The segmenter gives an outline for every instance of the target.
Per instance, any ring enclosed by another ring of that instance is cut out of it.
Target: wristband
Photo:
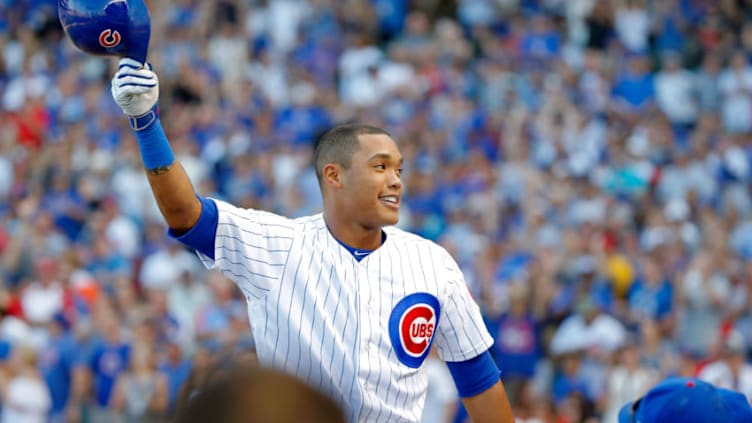
[[[131,128],[136,131],[141,131],[147,128],[157,120],[158,114],[156,110],[156,106],[145,114],[137,117],[129,116],[128,117]]]

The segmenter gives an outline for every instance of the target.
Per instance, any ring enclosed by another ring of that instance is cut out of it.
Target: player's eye
[[[385,170],[386,169],[386,165],[382,164],[378,164],[374,166],[376,168],[381,170]]]
[[[403,171],[403,168],[398,168],[397,171],[397,175],[401,176]]]

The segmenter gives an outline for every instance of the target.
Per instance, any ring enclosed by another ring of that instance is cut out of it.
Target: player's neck
[[[324,219],[328,229],[334,238],[340,242],[350,247],[365,250],[375,250],[383,243],[382,227],[367,228],[356,222],[339,219],[325,212]]]

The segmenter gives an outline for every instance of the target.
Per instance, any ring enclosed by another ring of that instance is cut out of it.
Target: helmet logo
[[[117,46],[121,41],[121,35],[117,30],[105,29],[99,35],[99,41],[100,45],[106,48],[111,48]]]

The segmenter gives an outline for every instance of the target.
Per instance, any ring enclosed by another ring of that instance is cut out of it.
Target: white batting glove
[[[149,113],[156,104],[158,100],[159,92],[159,83],[157,75],[152,71],[150,66],[129,58],[122,58],[119,62],[119,68],[112,80],[111,89],[112,97],[125,114],[135,118]]]

